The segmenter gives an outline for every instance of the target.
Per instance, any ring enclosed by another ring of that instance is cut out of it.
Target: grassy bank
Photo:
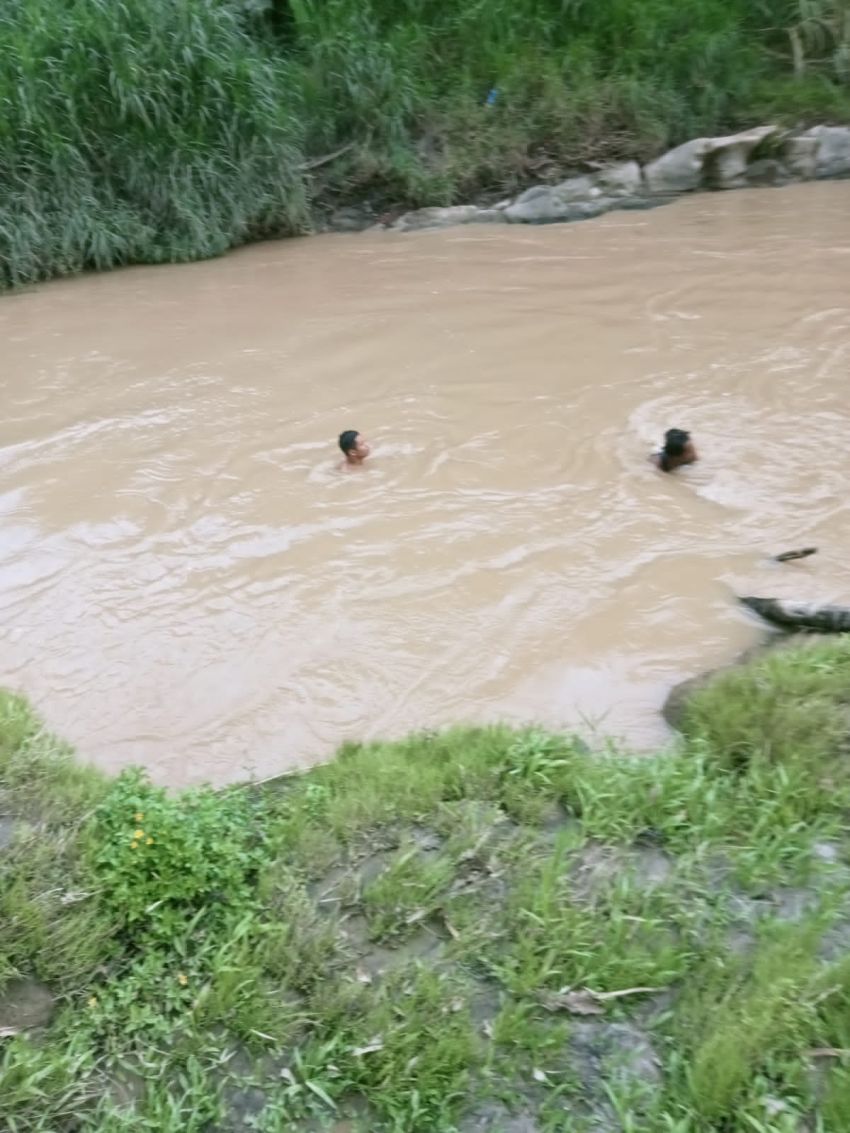
[[[846,0],[547,0],[487,0],[465,5],[436,0],[142,0],[29,0],[0,10],[0,287],[90,268],[201,258],[258,237],[304,231],[315,216],[342,202],[368,200],[372,205],[445,204],[479,193],[500,193],[590,161],[649,156],[692,135],[762,121],[850,121],[850,25]]]
[[[693,704],[682,750],[652,758],[591,755],[569,738],[503,728],[455,731],[345,750],[328,766],[266,787],[164,794],[133,772],[112,780],[81,769],[16,698],[0,701],[0,930],[0,1128],[12,1131],[347,1131],[665,1131],[669,1133],[837,1133],[850,1127],[850,850],[847,767],[850,642],[838,641],[770,657],[709,687]]]

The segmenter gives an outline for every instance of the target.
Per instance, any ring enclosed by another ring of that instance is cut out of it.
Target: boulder
[[[707,174],[707,183],[709,187],[726,189],[746,186],[746,175],[750,156],[755,148],[777,133],[777,127],[765,126],[733,135],[709,140],[709,145],[704,168]]]
[[[737,134],[716,138],[699,138],[685,143],[673,149],[645,167],[644,176],[649,190],[654,193],[676,193],[693,191],[699,188],[735,188],[746,184],[746,172],[750,155],[755,148],[777,132],[777,126],[764,126]]]
[[[644,167],[644,179],[650,192],[658,194],[671,194],[696,190],[702,185],[703,167],[709,144],[709,139],[700,138],[687,142],[675,148]]]
[[[839,127],[817,126],[807,132],[808,136],[814,137],[817,142],[815,176],[819,178],[850,176],[850,127],[838,126]]]
[[[542,223],[561,222],[591,218],[618,207],[623,207],[621,203],[641,196],[643,191],[643,180],[640,167],[637,162],[628,162],[602,169],[598,172],[570,178],[554,186],[536,186],[524,192],[504,210],[506,219],[514,223]]]
[[[772,186],[785,184],[792,179],[790,170],[785,164],[778,160],[769,158],[765,158],[749,163],[745,175],[747,184],[756,187]]]
[[[568,190],[566,194],[560,193],[561,185],[551,187],[538,187],[523,194],[503,212],[505,217],[510,223],[544,223],[565,222],[592,218],[602,214],[617,206],[614,199],[603,196],[596,190],[592,198],[582,199],[575,190]]]
[[[807,134],[789,137],[784,140],[782,147],[782,159],[794,178],[805,180],[816,177],[819,142],[817,137],[808,132]]]
[[[423,208],[406,213],[397,220],[393,227],[400,231],[412,231],[435,227],[439,228],[472,223],[503,223],[505,219],[504,213],[498,209],[483,209],[473,205],[460,205],[456,206]]]
[[[644,191],[643,173],[639,164],[635,161],[623,163],[603,169],[593,176],[594,183],[606,196],[617,197],[633,197],[642,195]]]

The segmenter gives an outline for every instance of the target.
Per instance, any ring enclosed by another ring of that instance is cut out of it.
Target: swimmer
[[[357,430],[345,430],[339,436],[339,446],[345,457],[342,468],[362,465],[366,458],[370,455],[371,447]]]
[[[651,459],[661,471],[670,472],[679,466],[694,463],[698,458],[695,448],[688,432],[680,429],[672,428],[665,433],[665,442],[661,451],[652,455]]]

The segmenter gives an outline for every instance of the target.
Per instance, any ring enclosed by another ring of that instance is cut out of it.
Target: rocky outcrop
[[[470,205],[419,209],[404,214],[390,226],[399,231],[473,223],[554,223],[589,219],[615,209],[652,207],[688,192],[786,184],[787,182],[850,176],[850,126],[818,126],[802,132],[785,131],[769,125],[722,137],[694,139],[672,149],[643,167],[632,160],[568,179],[557,184],[532,186],[515,198],[487,208]]]
[[[757,147],[777,134],[777,128],[767,126],[738,134],[717,138],[702,138],[693,140],[673,149],[645,167],[644,174],[649,192],[668,194],[692,191],[702,188],[743,188],[747,183],[746,175],[750,156]]]
[[[423,208],[406,213],[397,220],[392,227],[401,231],[413,231],[425,228],[444,227],[474,223],[503,223],[506,218],[503,210],[495,208],[483,208],[473,205],[461,205],[457,206]]]
[[[553,186],[536,186],[523,193],[503,210],[506,219],[513,223],[540,223],[586,219],[621,206],[624,200],[641,198],[645,195],[642,171],[637,162],[628,162],[591,174],[572,178]]]

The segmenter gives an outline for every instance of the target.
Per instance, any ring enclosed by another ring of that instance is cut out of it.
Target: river
[[[650,212],[612,214],[584,224],[546,227],[494,226],[408,234],[378,232],[262,244],[207,263],[127,270],[54,283],[0,299],[4,405],[0,434],[1,612],[0,684],[22,690],[83,758],[110,770],[138,762],[166,785],[262,777],[327,758],[343,740],[388,737],[458,721],[537,721],[646,750],[670,740],[657,712],[671,683],[731,659],[763,632],[734,602],[734,592],[850,601],[848,487],[850,474],[850,182],[695,196]],[[657,472],[645,458],[669,425],[691,429],[702,461],[670,476]],[[373,444],[374,456],[362,470],[340,474],[334,438],[343,428],[359,428]],[[768,556],[808,543],[821,549],[805,562],[777,566]]]

